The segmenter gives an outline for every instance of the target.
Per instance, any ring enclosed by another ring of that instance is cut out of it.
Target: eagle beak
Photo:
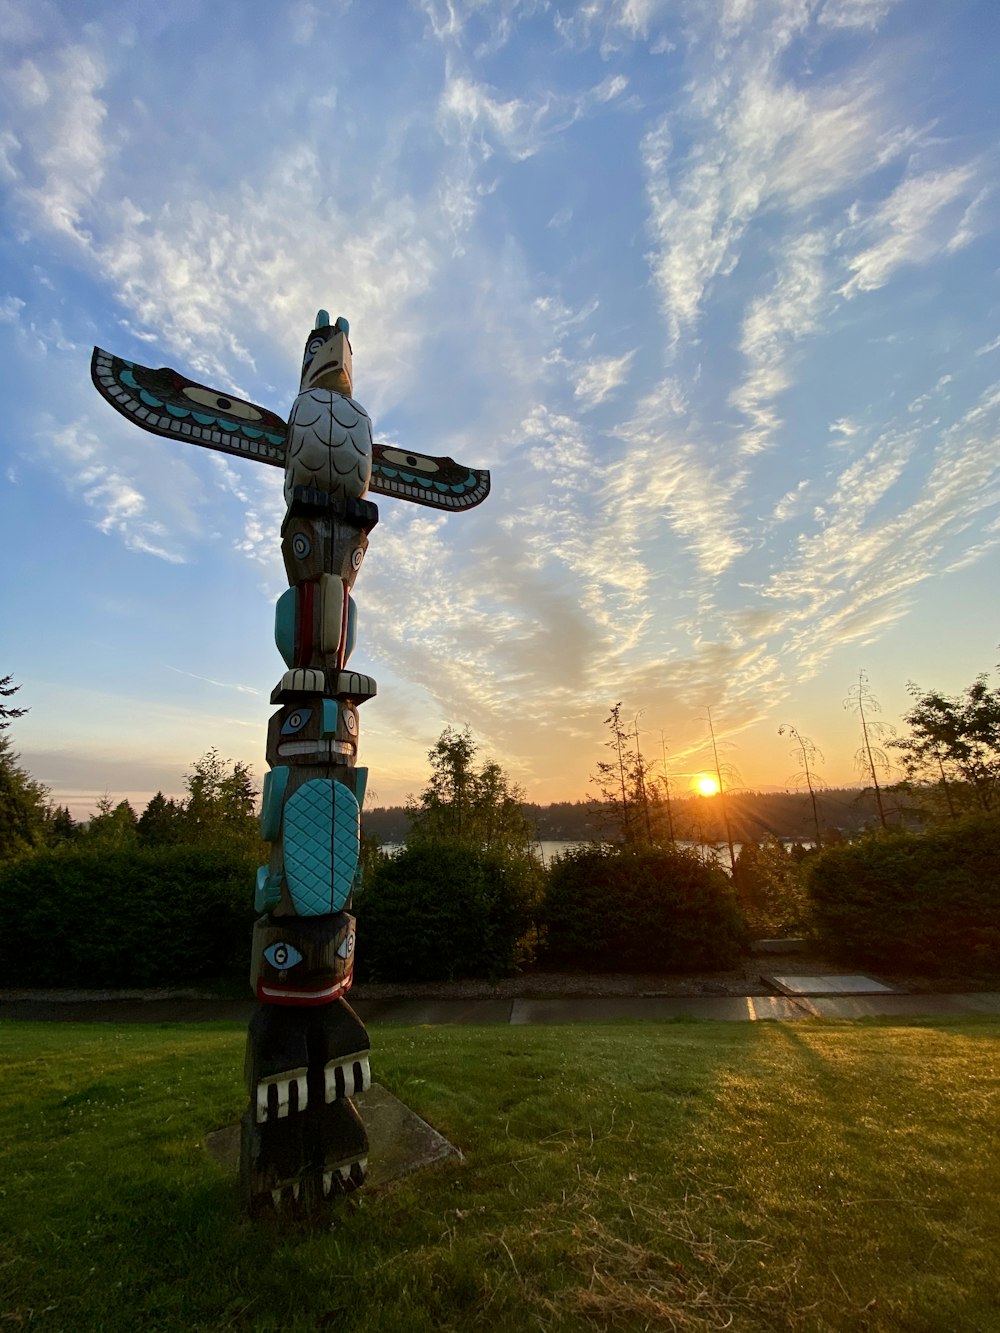
[[[328,340],[308,367],[302,386],[302,390],[322,388],[350,396],[352,389],[352,357],[350,345],[345,334],[339,333]]]

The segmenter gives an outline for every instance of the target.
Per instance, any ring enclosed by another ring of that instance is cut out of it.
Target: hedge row
[[[930,973],[993,974],[1000,972],[1000,819],[981,817],[920,834],[883,834],[827,850],[809,863],[806,883],[813,919],[822,947],[833,959],[854,965]]]
[[[31,856],[4,868],[0,876],[0,972],[6,985],[91,988],[181,985],[203,980],[248,974],[253,915],[252,899],[256,862],[240,852],[173,847],[119,851],[69,851]]]
[[[530,952],[545,966],[596,971],[676,971],[733,966],[745,941],[746,927],[728,875],[684,852],[584,847],[565,855],[544,872],[530,860],[440,843],[409,846],[397,857],[378,857],[356,902],[359,980],[424,981],[509,975]],[[0,976],[11,986],[96,987],[180,985],[247,975],[252,928],[253,858],[232,850],[168,847],[120,851],[69,851],[31,856],[0,870]],[[1000,821],[993,817],[919,834],[890,834],[827,850],[809,860],[807,884],[812,919],[823,948],[831,957],[854,966],[934,973],[1000,973]]]
[[[356,971],[359,980],[390,981],[446,981],[470,977],[495,978],[512,973],[521,957],[524,939],[531,927],[540,870],[533,860],[444,843],[426,843],[405,847],[396,857],[381,856],[354,905],[358,921]]]
[[[551,965],[598,971],[678,971],[733,967],[740,954],[746,928],[729,878],[717,867],[704,864],[694,854],[663,849],[628,850],[593,845],[573,850],[552,864],[540,916],[542,958]]]

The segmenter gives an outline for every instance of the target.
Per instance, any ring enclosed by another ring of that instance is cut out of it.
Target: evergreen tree
[[[44,842],[48,789],[35,781],[19,763],[19,756],[14,750],[8,737],[0,734],[0,862],[12,860],[36,849]],[[0,704],[0,732],[9,727],[11,721],[24,715],[29,710]],[[0,698],[9,698],[19,690],[20,686],[12,684],[12,676],[0,677]]]
[[[97,801],[97,812],[90,820],[85,836],[88,843],[111,849],[121,850],[138,844],[137,826],[138,822],[134,809],[126,799],[115,804],[108,792]]]
[[[0,703],[0,730],[5,729],[9,726],[10,721],[26,714],[27,709],[10,707]],[[12,684],[12,676],[8,675],[0,679],[0,697],[9,698],[19,690],[21,686]]]
[[[81,827],[74,819],[69,810],[68,806],[56,806],[50,808],[47,813],[44,836],[46,845],[53,848],[64,846],[77,840],[82,832]]]
[[[181,840],[183,829],[183,810],[174,799],[165,797],[162,791],[158,791],[148,803],[138,821],[137,831],[140,844],[144,846],[154,846],[175,845]]]
[[[43,844],[44,840],[48,793],[47,788],[33,779],[18,762],[20,756],[13,750],[9,737],[0,734],[0,861],[9,861],[34,850]]]

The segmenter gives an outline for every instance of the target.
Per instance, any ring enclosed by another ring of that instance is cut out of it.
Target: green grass
[[[988,1018],[915,1024],[639,1024],[545,1028],[376,1029],[374,1075],[463,1149],[466,1159],[340,1203],[316,1223],[241,1217],[234,1182],[205,1152],[204,1136],[242,1113],[242,1031],[232,1025],[140,1027],[0,1023],[0,1328],[87,1330],[452,1330],[818,1330],[925,1333],[1000,1330],[1000,1022]]]

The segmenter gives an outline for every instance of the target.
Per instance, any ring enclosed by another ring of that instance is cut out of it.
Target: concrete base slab
[[[891,987],[862,975],[832,975],[787,975],[764,977],[765,981],[777,988],[782,994],[793,996],[804,996],[890,994],[894,993]]]
[[[362,1116],[369,1139],[369,1150],[366,1188],[383,1186],[401,1177],[448,1160],[462,1160],[462,1152],[380,1084],[373,1083],[367,1091],[352,1099]],[[208,1153],[225,1169],[235,1175],[239,1172],[240,1149],[240,1127],[237,1123],[206,1135],[205,1144]]]
[[[702,1020],[749,1021],[765,1019],[794,1019],[802,1017],[802,1012],[795,1002],[783,997],[743,997],[585,998],[581,997],[526,1000],[514,1000],[509,1021],[513,1025],[536,1025],[590,1022]]]

